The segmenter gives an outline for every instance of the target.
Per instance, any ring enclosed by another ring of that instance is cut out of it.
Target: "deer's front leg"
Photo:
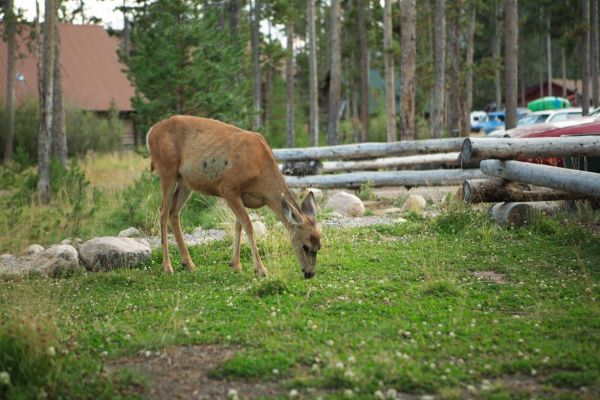
[[[233,248],[233,252],[231,264],[234,271],[241,272],[242,270],[240,259],[241,236],[242,226],[238,218],[236,218],[234,236]]]
[[[240,197],[235,195],[227,195],[223,196],[234,213],[245,232],[249,242],[253,256],[254,270],[257,275],[262,276],[266,276],[268,273],[264,266],[259,254],[253,234],[253,226]]]

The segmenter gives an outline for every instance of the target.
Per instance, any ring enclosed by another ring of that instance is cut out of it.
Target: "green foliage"
[[[285,281],[280,279],[276,278],[274,279],[268,279],[261,282],[258,285],[255,289],[256,295],[259,297],[263,297],[280,295],[285,293],[287,289],[287,285]]]
[[[128,188],[124,190],[120,197],[120,205],[114,209],[111,218],[114,222],[115,226],[134,226],[148,233],[157,231],[159,211],[162,195],[159,178],[146,169],[139,178]],[[182,218],[187,228],[192,228],[201,224],[206,227],[207,226],[206,211],[214,206],[216,202],[216,198],[211,196],[204,196],[197,194],[193,194],[184,207],[182,213]]]
[[[373,200],[377,197],[376,196],[373,190],[373,184],[370,180],[365,183],[361,185],[357,194],[358,197],[362,200]]]
[[[244,354],[238,355],[227,361],[221,366],[211,372],[212,377],[221,379],[231,377],[235,378],[256,379],[267,379],[280,373],[284,373],[294,362],[282,354],[274,354],[248,355]],[[273,373],[277,370],[277,374]]]
[[[104,116],[99,116],[92,112],[73,107],[66,107],[66,123],[68,155],[72,157],[82,155],[89,151],[106,152],[120,149],[125,128],[123,122],[119,119],[117,111],[113,108]],[[39,122],[39,104],[33,98],[20,103],[15,112],[15,131],[14,142],[15,150],[14,161],[18,168],[26,167],[36,162],[37,158],[37,141]],[[0,106],[0,127],[5,125],[5,108]],[[4,132],[2,128],[0,136],[0,142]]]
[[[213,7],[202,8],[199,0],[169,0],[152,3],[144,8],[137,10],[131,38],[132,46],[135,50],[125,61],[128,67],[128,74],[137,89],[133,102],[140,128],[144,130],[157,121],[175,113],[196,115],[213,118],[245,126],[249,115],[249,81],[246,77],[247,59],[244,53],[244,43],[242,35],[233,37],[230,33],[219,28],[220,11]]]

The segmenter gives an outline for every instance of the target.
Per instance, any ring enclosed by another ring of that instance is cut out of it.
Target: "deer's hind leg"
[[[195,269],[195,265],[191,258],[187,247],[185,243],[180,221],[180,214],[181,210],[192,192],[182,184],[178,183],[174,191],[169,211],[169,218],[181,255],[182,263],[189,271],[193,271]]]
[[[242,225],[238,217],[236,217],[234,237],[233,250],[231,265],[234,271],[239,272],[243,271],[242,270],[240,259],[241,235]]]
[[[238,194],[234,193],[224,193],[223,196],[229,206],[236,216],[238,221],[246,234],[249,244],[250,244],[252,253],[255,273],[260,276],[267,276],[268,273],[264,266],[257,248],[253,232],[253,226],[242,201]]]
[[[162,263],[164,271],[168,273],[173,273],[173,269],[169,258],[168,241],[168,227],[169,209],[171,201],[171,192],[176,184],[176,179],[177,178],[163,175],[160,177],[162,193],[162,201],[160,207],[160,220],[161,242],[163,253],[163,261]]]

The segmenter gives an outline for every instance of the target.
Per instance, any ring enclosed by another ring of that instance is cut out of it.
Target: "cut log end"
[[[467,138],[463,141],[462,148],[462,150],[460,155],[459,158],[461,165],[464,163],[470,163],[472,160],[473,147],[472,144],[471,139]]]

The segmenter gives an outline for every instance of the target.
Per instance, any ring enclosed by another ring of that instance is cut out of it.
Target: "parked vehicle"
[[[471,131],[474,132],[479,132],[483,129],[483,125],[487,120],[487,114],[483,111],[472,111],[470,114],[470,121]]]
[[[488,123],[484,124],[483,129],[488,136],[491,132],[500,131],[504,131],[505,127],[505,111],[501,111],[497,112],[492,112],[488,113]],[[530,114],[528,109],[521,108],[517,108],[517,117],[518,121],[524,118]]]
[[[502,127],[504,127],[505,123],[505,111],[497,111],[495,112],[491,112],[487,114],[487,118],[485,122],[481,125],[481,129],[487,134]]]
[[[521,134],[518,138],[537,138],[552,137],[575,136],[581,136],[600,135],[600,120],[595,120],[591,122],[581,123],[561,128],[556,127],[551,125],[550,129],[540,130]],[[548,158],[524,159],[519,161],[524,161],[542,164],[565,167],[565,160],[561,157],[558,158]],[[588,162],[588,170],[594,171],[598,171],[600,166],[600,159],[597,157],[593,157]],[[529,128],[534,128],[533,126]]]
[[[564,121],[571,119],[577,119],[581,118],[582,114],[582,108],[563,108],[565,109],[553,110],[539,111],[531,113],[518,121],[518,126],[531,125],[539,123]]]

